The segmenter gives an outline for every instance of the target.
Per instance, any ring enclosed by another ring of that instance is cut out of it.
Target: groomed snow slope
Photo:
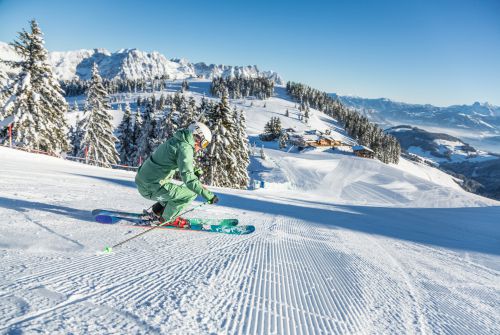
[[[104,247],[136,234],[137,229],[93,223],[90,213],[92,209],[101,207],[137,211],[150,205],[134,189],[133,173],[92,167],[59,159],[0,148],[0,333],[12,334],[25,333],[205,334],[214,333],[245,334],[374,334],[393,333],[500,334],[500,235],[498,202],[468,194],[458,189],[435,184],[433,170],[425,171],[407,162],[398,167],[341,155],[334,159],[324,153],[310,152],[306,162],[296,153],[281,159],[279,150],[266,149],[269,161],[253,163],[264,167],[275,161],[281,166],[267,171],[269,177],[280,175],[289,182],[282,188],[241,191],[213,188],[221,197],[220,205],[205,207],[194,216],[236,217],[244,224],[254,224],[258,229],[251,235],[235,236],[183,231],[154,231],[106,255],[99,252]],[[299,184],[307,177],[306,171],[325,182]]]

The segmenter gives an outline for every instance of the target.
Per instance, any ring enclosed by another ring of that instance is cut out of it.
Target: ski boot
[[[161,203],[157,202],[152,206],[150,210],[144,210],[143,213],[143,219],[148,221],[151,226],[157,226],[165,222],[165,220],[162,216],[163,212],[165,208]]]
[[[190,227],[189,221],[187,219],[180,217],[178,217],[170,223],[169,223],[165,225],[174,226],[183,229],[189,229]]]

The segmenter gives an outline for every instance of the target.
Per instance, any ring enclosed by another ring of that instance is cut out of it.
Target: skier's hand
[[[194,173],[198,179],[203,175],[203,170],[200,168],[196,168],[195,170],[194,168]]]
[[[219,200],[217,196],[215,194],[214,197],[207,202],[210,204],[214,204],[218,203]]]

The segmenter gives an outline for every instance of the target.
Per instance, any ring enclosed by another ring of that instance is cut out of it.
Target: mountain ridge
[[[97,63],[102,77],[108,79],[120,78],[125,79],[148,79],[152,77],[166,77],[177,79],[197,78],[210,79],[219,76],[225,77],[238,75],[244,77],[257,77],[261,76],[271,79],[278,85],[283,85],[284,81],[278,73],[272,70],[262,71],[255,65],[240,66],[208,64],[203,62],[192,63],[183,58],[174,58],[168,59],[158,51],[147,52],[136,49],[123,49],[113,52],[102,48],[82,49],[70,51],[54,51],[48,53],[48,61],[53,67],[56,77],[60,80],[69,80],[76,79],[89,80],[92,64]],[[15,52],[9,44],[0,41],[0,59],[7,60],[17,60]],[[7,72],[5,65],[0,71]]]
[[[470,105],[453,105],[445,107],[440,107],[429,104],[413,104],[395,101],[385,98],[370,99],[366,98],[347,96],[342,96],[332,93],[330,95],[337,98],[348,107],[353,108],[361,112],[372,121],[387,127],[395,126],[401,124],[411,124],[417,126],[428,125],[446,127],[463,130],[468,130],[486,132],[494,134],[500,134],[500,106],[496,106],[487,102],[483,103],[475,102]]]

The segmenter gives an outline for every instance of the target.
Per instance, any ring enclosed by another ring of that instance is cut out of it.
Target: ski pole
[[[176,218],[186,214],[207,204],[207,202],[205,202],[201,204],[194,207],[189,210],[185,211],[182,213],[176,216],[173,220],[167,221],[156,226],[150,228],[125,240],[122,241],[112,246],[108,246],[104,248],[104,252],[109,253],[113,250],[112,249],[120,246],[132,240],[149,232],[155,229],[163,226],[171,222],[176,219]]]

